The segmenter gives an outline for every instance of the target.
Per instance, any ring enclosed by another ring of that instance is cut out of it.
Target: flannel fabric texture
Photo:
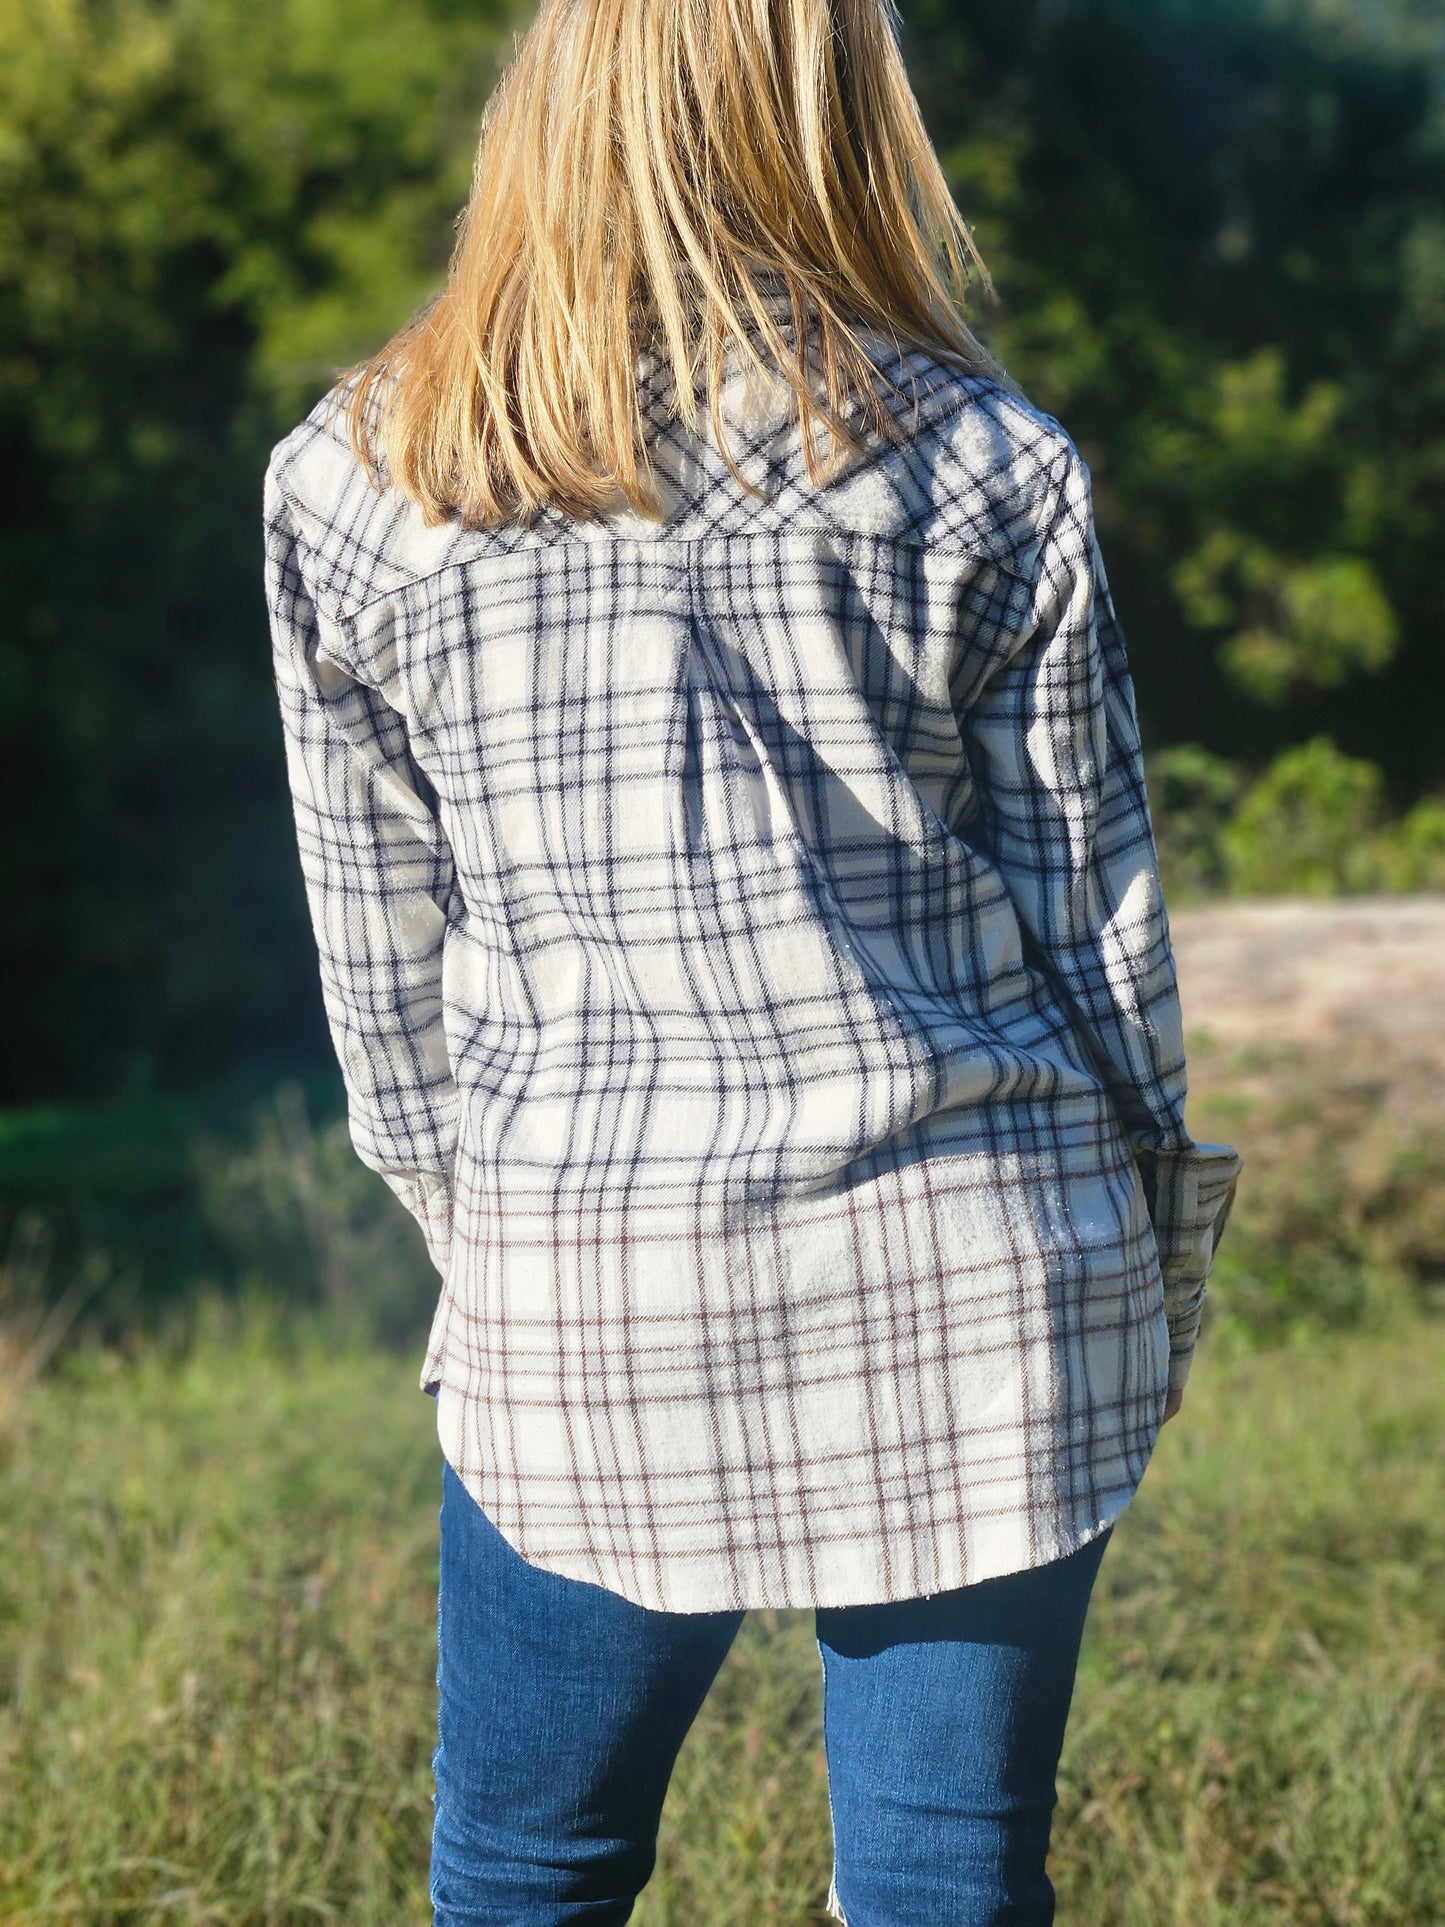
[[[1181,1016],[1126,655],[1093,524],[1090,470],[1059,421],[1001,384],[875,334],[869,346],[908,436],[815,485],[783,390],[732,362],[723,398],[726,439],[756,495],[732,478],[711,435],[684,429],[662,363],[645,350],[636,370],[666,517],[541,515],[528,526],[430,526],[398,490],[369,483],[326,397],[273,452],[264,502],[274,670],[302,868],[356,1149],[418,1219],[442,1282],[421,1371],[447,1459],[498,1529],[529,1562],[662,1610],[839,1606],[921,1596],[1062,1557],[1117,1518],[1145,1472],[1170,1388],[1188,1377],[1211,1260],[1234,1199],[1239,1155],[1188,1135]],[[791,332],[787,295],[768,289],[769,310]]]

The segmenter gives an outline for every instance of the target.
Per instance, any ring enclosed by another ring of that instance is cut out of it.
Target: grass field
[[[118,1352],[78,1346],[12,1402],[0,1433],[0,1921],[31,1922],[426,1923],[440,1454],[411,1358],[336,1342],[324,1319],[202,1299],[188,1341]],[[1064,1927],[1250,1927],[1260,1922],[1427,1925],[1445,1920],[1445,1516],[1442,1512],[1440,1395],[1445,1326],[1411,1315],[1389,1332],[1342,1332],[1249,1355],[1203,1342],[1181,1416],[1166,1427],[1142,1488],[1119,1524],[1095,1593],[1063,1764],[1052,1864]],[[819,1922],[830,1851],[812,1615],[751,1613],[678,1763],[655,1873],[634,1917],[644,1927]]]

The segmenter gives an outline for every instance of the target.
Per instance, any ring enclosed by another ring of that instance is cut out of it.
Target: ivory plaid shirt
[[[1053,1560],[1103,1531],[1145,1472],[1170,1386],[1188,1374],[1211,1258],[1233,1200],[1239,1156],[1187,1134],[1181,1013],[1146,799],[1131,677],[1095,534],[1088,467],[1058,421],[998,383],[873,337],[911,435],[815,487],[779,395],[733,370],[724,398],[729,443],[763,500],[738,487],[708,435],[688,436],[648,353],[637,367],[667,519],[543,517],[497,530],[431,527],[397,491],[372,489],[322,404],[273,452],[264,503],[275,672],[302,865],[355,1145],[419,1219],[442,1282],[421,1373],[447,1458],[498,1529],[529,1562],[664,1610],[836,1606],[923,1595]]]

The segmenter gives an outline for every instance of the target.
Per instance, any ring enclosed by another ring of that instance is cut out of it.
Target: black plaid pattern
[[[815,488],[779,399],[734,371],[724,398],[734,454],[768,499],[754,500],[671,414],[664,372],[647,356],[638,367],[666,515],[432,530],[397,492],[371,490],[322,403],[275,451],[266,484],[267,573],[277,686],[304,874],[356,1148],[419,1218],[443,1281],[421,1372],[448,1459],[501,1532],[531,1562],[666,1610],[853,1604],[927,1594],[1063,1556],[1121,1513],[1149,1461],[1168,1386],[1187,1377],[1210,1263],[1234,1196],[1238,1154],[1187,1135],[1181,1020],[1125,652],[1093,529],[1089,470],[1058,421],[996,384],[874,338],[910,437]]]

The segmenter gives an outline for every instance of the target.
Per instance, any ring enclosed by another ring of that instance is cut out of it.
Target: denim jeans
[[[444,1459],[438,1614],[439,1731],[431,1870],[434,1927],[559,1927],[562,1922],[625,1923],[654,1867],[660,1814],[676,1757],[745,1615],[740,1611],[669,1613],[640,1606],[604,1589],[529,1566],[500,1535]],[[1045,1868],[1060,1756],[1088,1601],[1112,1526],[1069,1556],[1040,1567],[908,1602],[815,1610],[835,1864],[827,1911],[847,1927],[1042,1927],[1054,1920],[1054,1890]]]

